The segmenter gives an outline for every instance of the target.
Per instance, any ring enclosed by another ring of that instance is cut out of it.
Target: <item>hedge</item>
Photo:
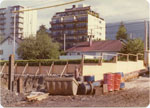
[[[81,59],[75,60],[60,60],[50,59],[47,59],[43,60],[16,60],[15,63],[17,63],[18,66],[25,66],[28,62],[29,66],[39,66],[39,63],[41,63],[41,65],[46,66],[50,66],[54,61],[54,65],[64,65],[68,62],[70,64],[80,64],[81,63]],[[86,59],[85,58],[84,63],[98,63],[98,59]],[[8,63],[8,61],[5,61],[1,60],[0,63],[2,65],[5,63],[9,64]]]

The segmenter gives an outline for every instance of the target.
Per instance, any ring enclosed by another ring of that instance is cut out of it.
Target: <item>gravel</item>
[[[135,79],[129,82],[126,82],[126,88],[123,90],[112,92],[108,93],[104,95],[103,94],[91,96],[92,95],[88,95],[70,96],[51,96],[51,94],[48,98],[41,101],[32,102],[28,102],[22,101],[23,97],[15,95],[15,94],[7,90],[3,89],[2,90],[2,104],[3,106],[20,107],[144,107],[148,106],[150,98],[149,95],[150,90],[149,88],[150,82],[150,78],[148,77],[140,77],[137,79]]]
[[[19,94],[8,90],[4,88],[0,88],[0,93],[1,91],[0,95],[1,99],[1,105],[6,107],[9,106],[10,106],[17,103],[18,102],[22,101],[26,98],[22,95],[24,94]]]

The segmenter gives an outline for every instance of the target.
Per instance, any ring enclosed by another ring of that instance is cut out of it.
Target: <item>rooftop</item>
[[[116,52],[120,51],[123,46],[122,42],[118,40],[106,40],[104,41],[93,41],[91,46],[89,46],[89,42],[83,42],[78,44],[74,47],[71,48],[66,51],[68,52],[86,52],[99,51],[112,52]]]

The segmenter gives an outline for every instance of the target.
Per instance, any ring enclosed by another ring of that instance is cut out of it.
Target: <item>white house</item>
[[[65,56],[60,56],[60,59],[80,59],[84,54],[85,58],[91,59],[99,57],[103,55],[103,57],[107,59],[110,58],[111,60],[111,57],[115,56],[119,51],[120,53],[120,51],[123,46],[123,45],[122,41],[118,40],[106,40],[102,41],[96,41],[84,42],[80,43],[75,46],[71,48],[66,51],[67,53],[67,55]],[[105,56],[106,54],[106,58]]]
[[[9,60],[10,53],[11,54],[13,54],[13,37],[9,37],[11,36],[8,37],[1,41],[0,46],[0,59],[3,60]],[[16,37],[15,41],[16,39],[15,44],[15,57],[16,61],[18,59],[20,59],[17,54],[17,49],[19,46],[19,44],[22,40]]]

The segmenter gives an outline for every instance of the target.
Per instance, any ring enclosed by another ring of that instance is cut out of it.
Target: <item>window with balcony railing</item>
[[[79,23],[75,25],[77,26],[75,27],[87,27],[87,23]]]
[[[64,27],[69,29],[70,28],[74,28],[75,26],[75,24],[65,24]]]
[[[88,18],[85,16],[83,17],[78,17],[77,20],[80,21],[87,21]]]

